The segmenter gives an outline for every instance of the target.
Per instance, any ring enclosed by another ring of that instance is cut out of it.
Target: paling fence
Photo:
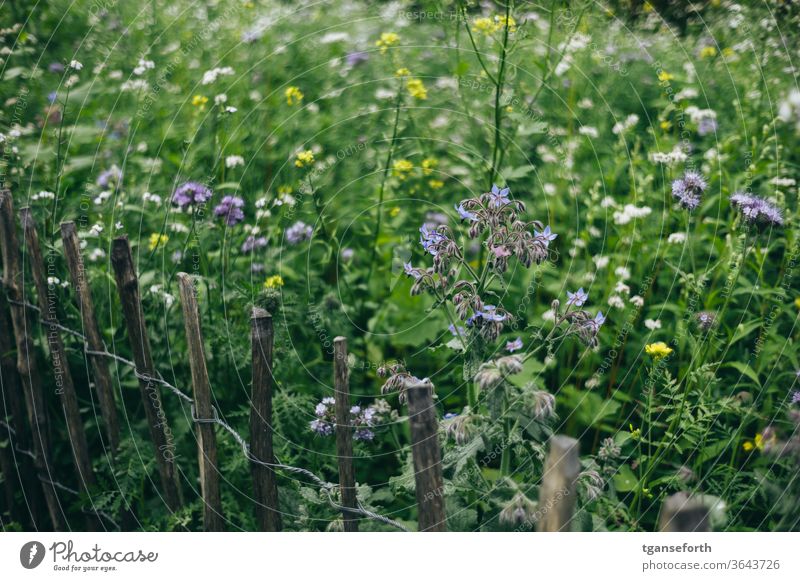
[[[94,507],[91,496],[99,492],[79,399],[68,362],[65,335],[80,342],[91,373],[92,402],[96,398],[111,462],[121,442],[120,423],[110,364],[129,366],[134,372],[149,430],[150,450],[157,467],[156,492],[169,510],[178,511],[187,500],[170,440],[172,433],[161,398],[179,398],[189,409],[198,449],[199,492],[202,499],[204,531],[225,531],[217,437],[233,438],[250,465],[255,519],[261,531],[281,531],[282,525],[277,474],[290,475],[318,488],[332,508],[341,513],[344,531],[358,531],[360,520],[369,519],[382,523],[387,530],[408,531],[405,525],[365,508],[357,499],[350,406],[347,340],[343,337],[335,338],[333,364],[338,482],[329,482],[305,468],[281,463],[273,452],[273,324],[269,312],[254,306],[250,317],[251,377],[249,432],[246,437],[222,419],[214,405],[206,360],[194,279],[184,272],[177,275],[191,379],[192,397],[162,377],[153,360],[136,271],[127,237],[113,239],[110,258],[132,361],[109,351],[101,333],[85,271],[76,225],[66,221],[59,226],[70,289],[81,317],[82,333],[59,323],[55,293],[48,293],[48,275],[34,218],[27,207],[15,212],[10,191],[0,192],[0,244],[2,248],[3,290],[0,294],[0,441],[0,469],[4,488],[0,513],[34,530],[135,530],[136,518],[129,506],[112,515]],[[419,531],[447,531],[438,417],[429,383],[418,383],[406,388]],[[518,530],[569,531],[576,513],[576,481],[580,472],[578,440],[559,435],[552,437],[542,479],[536,518]],[[661,511],[660,530],[709,531],[708,510],[681,492],[667,499]],[[53,455],[54,425],[64,419],[74,474],[57,475]],[[67,522],[63,506],[80,502],[83,522]],[[43,326],[47,349],[36,348],[37,324]],[[57,390],[45,392],[43,375],[51,373]],[[31,281],[38,304],[28,303],[27,281]],[[66,480],[78,482],[78,489],[62,484]],[[58,406],[51,405],[50,397],[58,398]],[[59,408],[63,414],[48,413]]]

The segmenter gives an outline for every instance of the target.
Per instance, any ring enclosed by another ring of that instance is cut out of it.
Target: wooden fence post
[[[224,530],[224,521],[221,503],[215,428],[216,411],[211,402],[211,391],[205,357],[195,286],[191,276],[182,272],[177,275],[179,285],[194,397],[193,420],[197,423],[199,472],[201,488],[204,505],[204,527],[206,531],[219,532]]]
[[[81,254],[78,236],[74,222],[65,222],[60,225],[65,256],[82,321],[88,347],[91,351],[102,352],[106,350],[99,328]],[[118,449],[120,441],[120,431],[111,378],[107,359],[101,355],[88,355],[91,362],[100,408],[111,450],[110,459],[114,459],[114,452]]]
[[[542,532],[569,532],[576,502],[576,480],[580,472],[579,441],[565,436],[557,435],[550,438],[549,449],[544,468],[544,472],[540,489],[538,510],[541,516],[537,523],[537,531]]]
[[[692,498],[685,492],[678,492],[667,498],[663,504],[659,522],[659,531],[664,532],[710,532],[709,516],[707,507],[697,500]]]
[[[257,460],[271,464],[275,463],[273,445],[272,400],[273,378],[272,370],[273,358],[272,354],[274,334],[271,315],[265,310],[257,307],[252,311],[251,324],[252,368],[252,385],[250,423],[250,454]],[[251,468],[256,504],[256,516],[260,530],[270,532],[279,532],[282,527],[278,498],[277,477],[274,469],[257,463],[253,463]]]
[[[40,317],[46,327],[47,341],[50,352],[57,391],[61,398],[80,489],[90,497],[90,489],[95,483],[86,434],[80,412],[80,407],[69,367],[66,349],[58,325],[56,293],[49,291],[48,277],[35,223],[29,207],[20,209],[20,219],[27,248],[31,271],[40,309]],[[90,522],[90,526],[98,524]]]
[[[418,510],[419,531],[440,532],[446,531],[446,521],[444,501],[444,489],[441,459],[441,451],[438,436],[438,426],[432,394],[432,386],[428,381],[407,385],[406,392],[411,433],[413,459],[415,474],[416,495]]]
[[[181,505],[181,490],[174,461],[174,445],[171,432],[162,405],[159,388],[152,359],[151,351],[140,300],[140,293],[137,275],[133,263],[130,246],[126,235],[114,239],[112,243],[111,259],[124,317],[138,377],[141,397],[145,408],[150,433],[155,449],[156,459],[164,497],[168,507],[175,512]]]
[[[4,285],[11,307],[12,326],[17,347],[17,370],[23,386],[28,418],[32,433],[31,441],[37,475],[40,480],[52,526],[54,531],[64,530],[64,514],[53,484],[50,431],[45,398],[38,373],[29,317],[24,303],[25,295],[22,283],[22,272],[11,193],[6,189],[0,193],[0,235],[4,268]]]
[[[347,338],[339,336],[334,339],[334,374],[336,430],[336,442],[339,472],[339,484],[342,506],[357,509],[357,500],[353,459],[352,431],[350,417],[349,384],[349,373],[347,357]],[[343,516],[344,528],[345,532],[358,532],[358,521],[354,514],[344,511]]]

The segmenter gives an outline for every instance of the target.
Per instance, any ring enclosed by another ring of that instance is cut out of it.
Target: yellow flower
[[[426,158],[422,161],[421,166],[423,171],[423,175],[428,176],[432,174],[434,169],[438,166],[438,161],[434,158]]]
[[[423,100],[427,98],[427,91],[421,79],[412,78],[407,81],[407,88],[411,96],[417,99]]]
[[[405,179],[408,175],[413,169],[413,165],[410,161],[403,159],[394,162],[392,168],[392,173],[395,177],[399,177],[401,179]]]
[[[763,451],[766,445],[773,445],[776,441],[776,437],[774,433],[770,434],[766,439],[762,433],[757,433],[752,441],[745,441],[743,444],[743,449],[748,452],[756,449]]]
[[[713,46],[704,46],[700,51],[700,58],[710,58],[716,56],[718,50]]]
[[[149,239],[149,250],[153,251],[167,243],[169,237],[163,234],[153,233]]]
[[[291,185],[282,185],[278,187],[278,194],[283,195],[291,194],[293,191],[293,189]]]
[[[794,303],[797,308],[800,309],[800,297],[799,297],[795,299]]]
[[[510,15],[506,21],[505,16],[495,15],[491,18],[485,17],[475,19],[473,25],[476,30],[486,35],[491,35],[504,29],[507,24],[509,32],[512,33],[516,31],[516,22]]]
[[[669,355],[673,352],[673,349],[668,346],[663,342],[657,342],[646,345],[645,352],[652,357],[657,360],[661,359]]]
[[[641,436],[641,432],[640,428],[638,428],[634,429],[633,425],[629,423],[629,428],[632,440],[638,440]]]
[[[735,55],[736,54],[734,50],[729,47],[727,47],[722,50],[722,54],[724,57],[729,58]]]
[[[669,130],[671,126],[671,124],[668,120],[664,120],[660,122],[660,126],[662,130]]]
[[[411,76],[411,71],[407,68],[403,67],[398,69],[395,72],[395,76],[400,77]]]
[[[264,283],[264,287],[270,289],[284,286],[284,281],[281,275],[274,275],[267,278]]]
[[[504,16],[495,15],[494,17],[495,27],[496,31],[502,30],[507,24],[510,33],[516,32],[516,22],[514,18],[510,16],[506,19]]]
[[[296,155],[295,166],[301,168],[314,163],[315,159],[312,150],[305,150],[297,153]]]
[[[395,45],[399,42],[400,38],[396,33],[390,32],[385,32],[381,34],[380,39],[375,42],[376,46],[380,48],[380,53],[383,54],[387,53],[388,48]]]
[[[399,215],[401,211],[401,207],[394,207],[390,209],[389,214],[391,217],[395,217]]]
[[[287,105],[291,106],[295,104],[299,104],[303,99],[304,95],[298,87],[294,86],[290,86],[285,89],[285,94]]]
[[[490,18],[481,17],[475,20],[473,24],[474,28],[478,31],[488,35],[494,33],[494,24]]]
[[[440,180],[435,179],[431,179],[428,183],[431,188],[435,190],[444,187],[444,182]]]
[[[208,98],[202,95],[195,95],[192,99],[191,104],[196,107],[203,109],[208,101]]]
[[[674,77],[673,75],[667,72],[662,70],[662,71],[658,73],[658,80],[661,82],[666,82],[673,79]]]
[[[650,2],[645,2],[643,6],[644,12],[648,13],[653,11],[655,9],[654,8]]]

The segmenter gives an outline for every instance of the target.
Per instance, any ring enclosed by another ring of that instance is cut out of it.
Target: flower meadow
[[[709,2],[471,2],[212,0],[132,2],[77,0],[42,3],[8,1],[0,12],[0,179],[18,208],[30,206],[47,260],[48,290],[62,325],[81,332],[82,322],[64,262],[59,223],[74,220],[103,338],[110,352],[132,359],[111,264],[112,240],[125,234],[130,240],[156,369],[180,391],[192,393],[177,274],[186,271],[195,283],[214,407],[226,423],[245,434],[250,410],[251,309],[266,309],[275,324],[273,422],[275,457],[334,483],[338,479],[333,375],[334,337],[347,337],[356,491],[359,506],[415,529],[417,514],[406,389],[421,383],[433,392],[444,485],[441,490],[450,531],[523,531],[535,529],[548,442],[556,434],[578,439],[581,457],[573,531],[653,531],[665,498],[683,491],[705,507],[716,531],[794,531],[800,529],[800,228],[797,211],[800,168],[799,8],[791,2],[714,0]],[[129,530],[203,530],[195,431],[188,407],[165,391],[162,397],[186,497],[179,510],[168,510],[160,496],[135,372],[122,365],[111,366],[123,437],[115,451],[103,437],[91,372],[80,340],[65,340],[98,482],[88,491],[94,507],[112,516],[130,510]],[[296,472],[278,474],[284,531],[338,531],[344,522],[329,495]],[[256,530],[248,461],[237,442],[217,427],[222,506],[228,530]],[[54,461],[68,476],[72,453],[66,427],[53,421]],[[47,394],[58,388],[46,364],[47,333],[33,335]],[[380,519],[362,519],[360,530],[390,530]],[[27,528],[5,511],[1,522],[7,531]],[[35,304],[35,287],[25,271],[22,284]],[[66,513],[80,523],[80,507],[66,504]],[[56,397],[47,403],[53,417],[62,417]],[[4,314],[1,334],[14,341]]]

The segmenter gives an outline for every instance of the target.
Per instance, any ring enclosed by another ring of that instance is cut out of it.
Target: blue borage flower
[[[539,232],[534,229],[534,239],[541,242],[545,244],[545,246],[549,246],[549,243],[555,240],[558,235],[552,232],[550,227],[548,224],[543,231]]]
[[[500,189],[497,185],[493,185],[491,191],[488,195],[489,195],[490,203],[494,208],[500,208],[511,203],[510,199],[508,197],[511,190],[507,187]]]
[[[350,425],[354,430],[353,439],[363,441],[370,441],[374,439],[375,433],[373,429],[382,417],[390,412],[390,408],[384,400],[377,400],[374,404],[364,407],[357,405],[351,407],[349,411],[350,415]],[[308,424],[312,432],[322,436],[329,436],[334,433],[336,424],[335,409],[335,400],[331,397],[325,397],[315,406],[314,415],[317,417]]]
[[[570,305],[579,307],[583,305],[588,299],[588,295],[581,286],[575,293],[567,291],[568,300],[566,305]]]
[[[507,342],[505,347],[508,352],[512,353],[519,350],[523,348],[523,342],[518,336],[515,340]]]
[[[462,203],[458,205],[454,205],[454,207],[458,213],[462,220],[468,220],[474,222],[479,220],[476,213],[464,209],[464,205],[462,201]]]
[[[731,204],[740,211],[744,219],[749,223],[767,226],[783,226],[784,220],[781,211],[778,207],[764,199],[757,196],[743,192],[737,192],[730,196]]]

